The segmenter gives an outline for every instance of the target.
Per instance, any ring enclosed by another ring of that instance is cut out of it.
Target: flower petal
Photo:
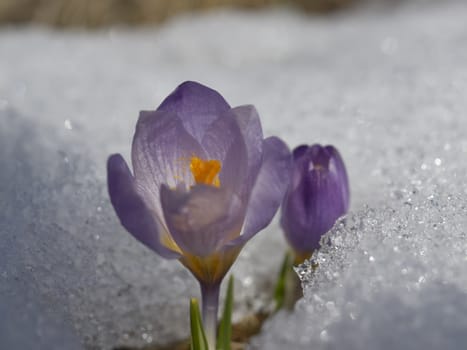
[[[248,166],[247,159],[247,150],[243,136],[236,119],[236,115],[230,109],[210,125],[205,134],[201,143],[207,155],[208,159],[218,159],[221,163],[221,170],[219,174],[220,184],[222,188],[226,188],[240,195],[245,186],[244,181],[247,175]]]
[[[224,112],[230,109],[229,105],[221,95],[216,91],[196,82],[188,81],[178,86],[161,104],[157,110],[178,116],[181,120],[186,130],[199,142],[200,142],[207,127]]]
[[[178,117],[164,112],[156,111],[154,112],[141,112],[137,124],[132,147],[132,160],[138,192],[143,196],[147,204],[162,218],[162,213],[160,205],[160,187],[163,183],[175,188],[180,182],[189,185],[195,183],[190,170],[190,158],[195,155],[201,158],[205,158],[205,154],[198,142],[185,130],[181,121]]]
[[[171,189],[165,185],[161,186],[161,203],[167,225],[175,242],[186,253],[201,257],[213,254],[228,241],[239,235],[243,221],[244,209],[240,200],[236,195],[226,190],[204,185],[196,185],[188,191],[184,188]]]
[[[263,150],[263,135],[260,120],[257,112],[254,106],[247,105],[245,106],[240,106],[232,109],[232,113],[234,114],[245,142],[247,153],[247,168],[248,166],[246,177],[244,181],[244,191],[243,196],[246,196],[246,201],[248,199],[257,176],[261,165]]]
[[[291,246],[297,251],[304,252],[310,252],[319,247],[319,242],[322,234],[313,234],[310,229],[307,207],[304,203],[309,200],[310,195],[307,181],[305,181],[301,178],[297,183],[290,187],[282,204],[281,211],[282,211],[281,216],[280,223],[284,231],[286,237]],[[293,177],[296,178],[296,170]]]
[[[111,202],[123,226],[138,240],[165,258],[177,258],[181,255],[168,248],[161,243],[160,234],[158,227],[157,222],[143,200],[136,191],[134,179],[123,157],[119,154],[115,154],[109,157],[107,164],[108,188]]]
[[[286,233],[287,238],[294,249],[298,251],[312,251],[319,248],[319,242],[322,235],[332,228],[337,218],[345,213],[340,197],[340,189],[337,188],[334,181],[324,174],[319,174],[312,177],[307,177],[299,187],[294,192],[290,193],[289,198],[284,204],[283,208],[284,212],[281,223]],[[305,194],[308,197],[305,205],[299,203]],[[309,188],[313,188],[311,193]]]
[[[281,202],[289,184],[291,167],[291,154],[285,143],[277,137],[270,137],[264,140],[263,147],[263,161],[250,198],[242,234],[240,237],[229,243],[229,245],[243,244],[258,232],[267,226],[274,216]]]
[[[340,186],[338,186],[341,190],[342,209],[346,212],[348,211],[350,203],[350,190],[349,181],[345,165],[343,160],[340,154],[336,148],[330,145],[325,146],[326,151],[330,154],[329,171],[333,174]]]
[[[305,155],[306,152],[308,151],[309,147],[308,145],[299,145],[301,146],[297,146],[292,152],[293,157],[294,161],[296,161]]]

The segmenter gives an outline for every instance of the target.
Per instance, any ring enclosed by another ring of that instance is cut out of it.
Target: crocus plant
[[[306,259],[310,258],[315,250],[319,249],[321,237],[332,228],[338,218],[347,212],[349,205],[349,184],[345,166],[337,149],[332,146],[323,146],[316,144],[311,146],[301,145],[294,149],[291,179],[290,185],[282,203],[281,218],[280,222],[288,242],[292,249],[292,254],[286,252],[280,271],[275,291],[276,310],[284,307],[292,309],[296,301],[303,295],[299,280],[296,274],[292,272],[292,266],[303,263]]]
[[[332,228],[338,218],[348,212],[349,202],[349,185],[348,178],[344,163],[337,149],[331,145],[323,146],[316,144],[312,146],[302,145],[293,150],[293,167],[291,184],[282,204],[281,224],[288,242],[294,251],[294,261],[296,265],[310,257],[314,250],[320,247],[320,240],[323,235]]]
[[[269,224],[278,208],[288,185],[291,156],[287,147],[277,136],[264,139],[258,114],[253,106],[231,107],[218,92],[195,82],[185,82],[169,95],[155,111],[141,111],[133,139],[131,156],[133,175],[120,153],[110,156],[107,163],[108,187],[111,201],[122,225],[137,239],[155,252],[168,259],[178,259],[198,280],[201,288],[203,321],[209,348],[214,349],[215,343],[219,289],[222,280],[243,247],[254,235]]]

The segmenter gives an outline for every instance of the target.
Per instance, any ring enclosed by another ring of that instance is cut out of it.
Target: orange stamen
[[[218,175],[221,169],[221,162],[217,160],[203,160],[197,157],[191,157],[190,166],[191,173],[192,173],[196,184],[203,184],[210,185],[216,187],[220,187],[220,181]]]

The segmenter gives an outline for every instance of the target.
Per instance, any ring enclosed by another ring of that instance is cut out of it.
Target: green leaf
[[[197,299],[193,298],[190,301],[190,314],[191,336],[191,350],[209,350],[207,341],[203,326]]]
[[[286,290],[287,276],[291,269],[292,265],[292,257],[290,252],[286,252],[281,267],[275,289],[274,295],[274,299],[276,303],[276,311],[282,308],[284,305],[286,294]]]
[[[216,350],[231,350],[231,343],[232,329],[231,325],[233,304],[234,296],[234,279],[232,275],[231,275],[229,280],[222,318],[220,324],[218,334]]]

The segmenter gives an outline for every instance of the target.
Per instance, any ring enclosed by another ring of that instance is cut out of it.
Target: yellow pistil
[[[190,164],[190,169],[193,176],[196,184],[203,184],[210,185],[216,187],[220,187],[220,181],[218,175],[221,169],[221,162],[217,160],[203,160],[197,157],[191,157]]]

